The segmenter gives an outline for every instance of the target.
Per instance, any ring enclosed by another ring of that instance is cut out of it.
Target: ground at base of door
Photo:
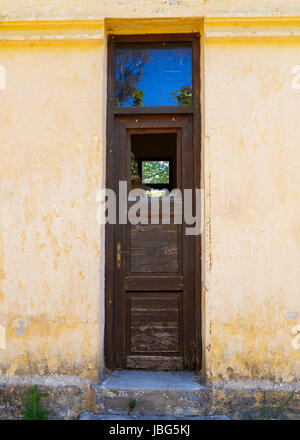
[[[182,416],[182,417],[171,415],[166,415],[162,416],[156,415],[145,415],[133,414],[135,415],[114,414],[104,413],[100,414],[96,414],[89,412],[85,412],[80,416],[80,420],[171,420],[169,421],[178,420],[221,420],[231,420],[228,416],[224,415],[204,416]]]

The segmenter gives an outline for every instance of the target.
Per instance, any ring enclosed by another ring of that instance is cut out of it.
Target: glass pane
[[[142,161],[142,182],[146,184],[169,184],[169,161]]]
[[[147,44],[142,43],[133,45],[125,44],[121,44],[116,47],[115,97],[115,102],[117,106],[157,106],[192,105],[192,49],[191,44],[176,44],[172,43]]]

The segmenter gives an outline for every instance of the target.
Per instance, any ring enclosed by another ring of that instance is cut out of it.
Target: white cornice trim
[[[209,17],[204,19],[204,33],[205,41],[212,42],[222,40],[243,40],[247,39],[256,40],[271,40],[300,39],[300,17],[270,17],[224,18]]]
[[[104,40],[104,20],[81,20],[79,21],[39,21],[31,22],[27,21],[21,22],[4,22],[0,23],[0,41],[55,41],[78,40]]]
[[[184,18],[175,20],[164,18],[162,24],[161,20],[157,20],[159,27],[164,24],[162,32],[170,32],[175,22],[177,31],[180,27],[180,31],[194,31],[199,28],[201,23],[203,23],[204,36],[205,41],[210,42],[224,40],[242,40],[249,39],[253,40],[292,39],[300,39],[300,17],[214,17],[194,18]],[[115,20],[75,20],[2,22],[0,24],[0,41],[57,41],[80,40],[103,40],[105,33],[105,26],[108,32],[119,30],[117,33],[126,33],[126,25],[131,22],[123,19]],[[143,34],[143,28],[146,33],[152,29],[156,22],[155,20],[142,18],[138,31]],[[120,28],[117,29],[117,24]]]

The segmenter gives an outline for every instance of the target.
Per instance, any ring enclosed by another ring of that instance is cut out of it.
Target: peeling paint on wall
[[[295,335],[296,335],[292,340],[292,346],[294,350],[300,350],[300,324],[295,326],[292,329],[292,334]]]
[[[1,350],[5,350],[6,348],[6,330],[4,326],[0,325],[0,348]]]

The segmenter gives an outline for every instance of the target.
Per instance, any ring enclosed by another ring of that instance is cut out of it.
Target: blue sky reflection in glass
[[[192,47],[188,44],[158,44],[146,45],[141,43],[132,45],[126,44],[117,45],[116,53],[115,96],[117,106],[164,106],[185,105],[192,104]]]

